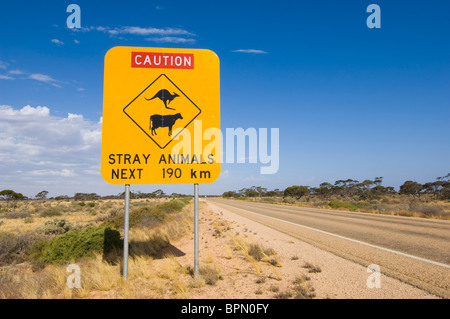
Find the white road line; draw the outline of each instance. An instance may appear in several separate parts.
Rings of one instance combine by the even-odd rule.
[[[361,241],[339,235],[314,228],[295,223],[272,217],[250,211],[240,208],[232,206],[227,204],[219,203],[220,205],[224,205],[232,208],[244,211],[248,213],[256,215],[270,219],[282,222],[300,227],[311,230],[316,231],[321,233],[339,238],[378,249],[396,254],[414,259],[421,261],[439,266],[450,269],[450,265],[419,257],[401,252],[393,250]]]

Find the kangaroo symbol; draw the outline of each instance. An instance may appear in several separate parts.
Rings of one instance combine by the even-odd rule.
[[[163,89],[159,91],[150,99],[144,98],[149,101],[155,99],[155,98],[159,98],[164,104],[167,109],[176,110],[167,106],[167,104],[170,104],[170,103],[175,97],[179,97],[179,95],[178,94],[174,92],[173,95],[167,90],[165,89]]]

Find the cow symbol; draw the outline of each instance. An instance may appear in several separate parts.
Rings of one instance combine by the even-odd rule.
[[[172,128],[175,123],[177,119],[183,119],[183,118],[180,113],[177,113],[173,115],[161,115],[155,114],[150,117],[150,126],[151,134],[153,135],[157,135],[156,130],[157,128],[162,127],[168,127],[169,129],[169,134],[167,135],[171,136],[172,134]]]
[[[176,110],[167,106],[175,97],[179,97],[179,95],[177,93],[173,92],[173,96],[168,90],[165,89],[163,89],[159,91],[150,99],[144,98],[149,101],[155,99],[155,98],[159,98],[164,104],[167,109]]]

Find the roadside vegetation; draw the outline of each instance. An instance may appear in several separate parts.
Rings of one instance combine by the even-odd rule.
[[[137,196],[130,202],[130,218],[128,280],[122,279],[123,231],[124,218],[122,193],[114,198],[103,198],[95,194],[78,193],[73,197],[47,199],[48,192],[44,191],[37,194],[34,199],[28,199],[12,191],[7,191],[0,199],[0,299],[121,298],[203,298],[231,288],[238,282],[247,281],[249,297],[266,298],[313,298],[315,294],[308,277],[292,282],[292,278],[283,278],[283,264],[275,250],[255,238],[256,233],[227,221],[200,207],[203,224],[209,234],[202,233],[202,241],[205,245],[200,262],[199,276],[195,278],[192,262],[179,257],[189,254],[173,246],[193,239],[193,205],[191,197],[177,195],[167,196],[160,192]],[[68,266],[73,264],[79,266],[81,273],[81,288],[69,288],[66,283],[70,273]],[[306,273],[310,269],[303,267]]]
[[[317,187],[296,185],[290,186],[283,190],[278,189],[270,190],[258,186],[254,186],[236,191],[227,191],[222,194],[222,198],[228,198],[269,203],[295,205],[307,207],[364,212],[370,213],[443,219],[450,219],[450,173],[445,176],[439,177],[434,181],[421,184],[414,181],[405,181],[397,191],[392,187],[382,185],[382,177],[377,177],[373,180],[365,180],[361,182],[353,179],[341,180],[336,181],[332,184],[327,182],[322,183]]]
[[[78,200],[51,200],[44,198],[33,200],[18,199],[12,192],[3,192],[10,197],[0,200],[0,298],[85,298],[94,293],[120,290],[122,297],[141,298],[141,291],[130,282],[125,282],[121,276],[121,270],[123,243],[123,201],[95,199],[91,197],[85,197]],[[155,276],[168,276],[169,270],[150,274],[148,267],[152,260],[160,257],[165,248],[170,248],[172,241],[191,232],[192,224],[189,207],[192,197],[178,197],[176,198],[140,199],[132,201],[130,207],[130,259],[129,263],[131,278]],[[82,277],[82,289],[69,289],[65,283],[69,274],[66,269],[70,263],[75,263],[85,270]],[[175,295],[182,294],[184,287],[178,283],[178,287],[172,287]],[[160,291],[165,286],[161,283],[161,287],[151,287],[155,291]],[[169,257],[168,264],[175,264]],[[158,293],[154,293],[153,297],[158,297]]]

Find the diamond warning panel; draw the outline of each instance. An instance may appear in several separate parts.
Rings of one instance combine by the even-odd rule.
[[[176,130],[178,134],[173,134],[174,128],[185,128],[201,113],[201,109],[176,85],[163,73],[158,77],[124,108],[124,111],[135,124],[154,142],[162,149],[169,145],[170,142],[180,134],[183,130]]]
[[[219,59],[215,53],[208,50],[129,47],[114,47],[108,51],[105,57],[101,165],[101,174],[105,181],[112,184],[172,184],[211,183],[219,177],[221,157]]]

